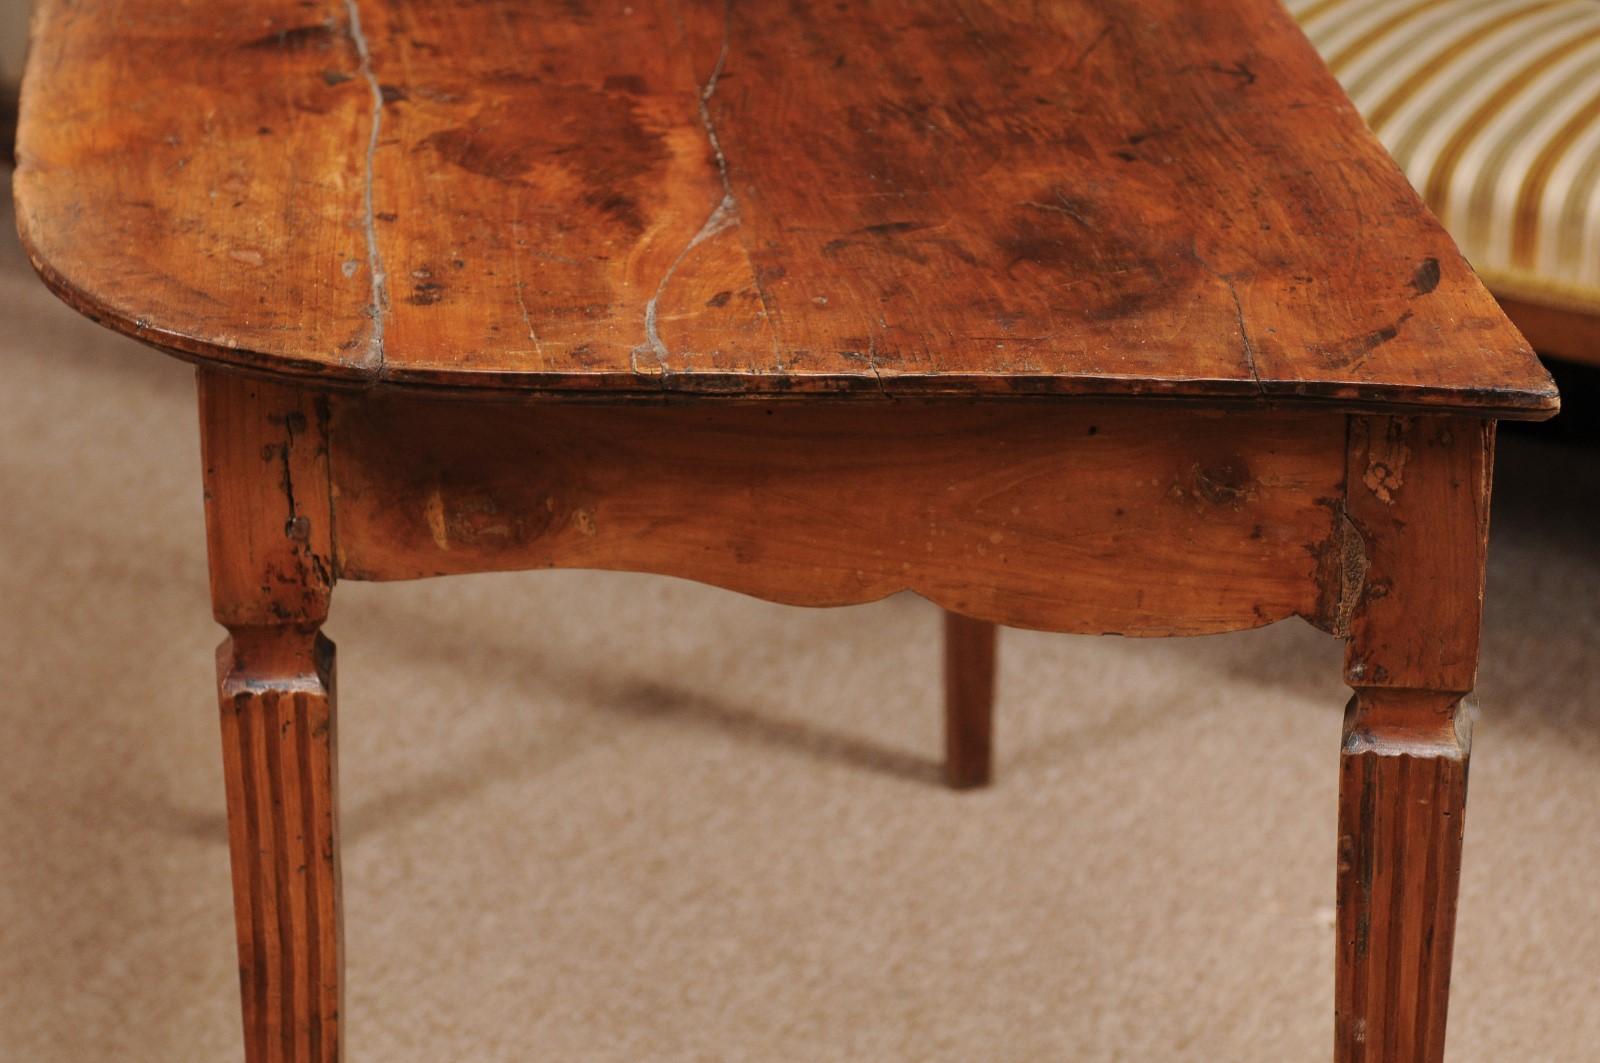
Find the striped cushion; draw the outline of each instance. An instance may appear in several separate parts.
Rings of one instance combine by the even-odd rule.
[[[1367,121],[1490,287],[1502,295],[1574,310],[1600,312],[1600,0],[1287,0],[1287,4]]]

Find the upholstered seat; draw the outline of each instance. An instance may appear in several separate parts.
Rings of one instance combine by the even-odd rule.
[[[1369,124],[1490,287],[1503,298],[1600,317],[1600,1],[1579,0],[1288,0],[1288,5]]]

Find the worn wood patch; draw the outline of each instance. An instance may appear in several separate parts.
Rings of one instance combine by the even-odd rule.
[[[175,6],[155,0],[40,0],[20,120],[16,207],[25,245],[48,284],[96,320],[187,357],[334,380],[595,396],[681,394],[910,396],[1149,395],[1444,407],[1540,418],[1557,408],[1549,378],[1360,118],[1278,0],[1061,0],[1048,4],[898,0],[839,6],[764,0],[634,0],[630,4],[402,3],[391,0],[219,0]]]
[[[1350,619],[1351,640],[1346,661],[1347,682],[1356,687],[1397,687],[1466,693],[1475,685],[1487,544],[1494,422],[1454,417],[1356,417],[1350,421],[1347,511],[1362,540],[1363,576]]]
[[[346,578],[393,580],[451,573],[547,567],[635,570],[686,577],[786,603],[822,606],[862,602],[908,588],[966,616],[1041,629],[1150,635],[1201,633],[1251,627],[1298,614],[1331,628],[1330,597],[1320,591],[1339,541],[1346,419],[1336,414],[1222,413],[1110,404],[1021,404],[1006,408],[943,405],[612,408],[508,405],[466,410],[422,400],[332,397],[339,572]]]
[[[1335,1059],[1340,1063],[1398,1060],[1438,1063],[1443,1059],[1465,812],[1472,715],[1458,694],[1370,688],[1358,691],[1347,710],[1340,773],[1335,1020]]]
[[[198,379],[207,532],[214,616],[228,628],[284,625],[314,627],[325,618],[334,576],[327,445],[327,405],[323,398],[302,389],[230,373],[201,370]]]
[[[343,937],[341,920],[333,644],[317,634],[281,628],[239,630],[219,647],[217,659],[235,915],[247,1063],[338,1063],[342,1058]]]

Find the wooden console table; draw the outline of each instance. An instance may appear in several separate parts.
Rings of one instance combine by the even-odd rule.
[[[335,583],[541,567],[625,569],[683,576],[802,606],[863,602],[909,587],[948,609],[951,779],[962,786],[986,780],[995,625],[1147,636],[1223,632],[1297,616],[1348,642],[1349,702],[1340,770],[1336,1058],[1437,1061],[1442,1054],[1477,650],[1495,420],[1550,416],[1557,397],[1537,362],[1374,140],[1277,0],[816,5],[714,0],[436,5],[380,0],[41,0],[24,92],[16,200],[23,238],[45,282],[82,313],[197,365],[215,618],[229,631],[217,657],[248,1060],[334,1061],[343,1026],[332,644],[320,633]]]

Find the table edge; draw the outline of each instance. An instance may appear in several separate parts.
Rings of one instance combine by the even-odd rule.
[[[1415,412],[1538,421],[1554,416],[1560,409],[1559,394],[1547,373],[1543,389],[1467,388],[1329,381],[1100,375],[910,373],[870,368],[857,373],[786,374],[689,371],[594,373],[476,371],[435,367],[303,359],[201,340],[109,306],[53,267],[31,232],[22,158],[12,176],[14,215],[21,246],[44,285],[73,310],[104,327],[186,362],[315,386],[358,389],[384,387],[459,399],[525,398],[531,401],[629,402],[648,401],[958,401],[1126,399],[1277,408],[1300,406],[1365,412]]]

